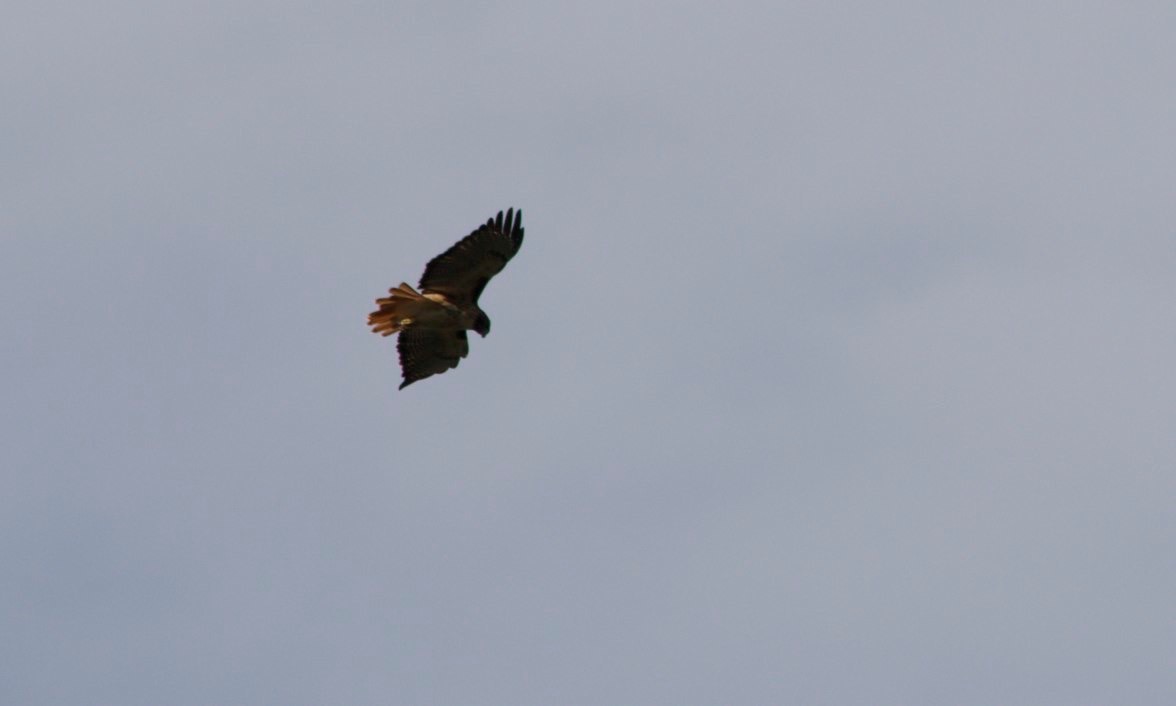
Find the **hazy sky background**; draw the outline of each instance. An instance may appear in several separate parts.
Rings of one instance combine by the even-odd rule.
[[[1019,706],[1176,703],[1176,85],[1176,3],[1156,2],[467,2],[16,2],[0,11],[0,463],[0,703],[15,705],[436,704],[445,705],[930,704]],[[400,391],[394,344],[364,327],[372,301],[497,210],[523,207],[528,241],[481,299],[495,325],[458,369]]]

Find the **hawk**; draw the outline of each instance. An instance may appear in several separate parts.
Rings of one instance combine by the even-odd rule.
[[[466,330],[472,330],[484,337],[490,332],[490,318],[477,306],[478,299],[488,282],[518,251],[523,241],[522,212],[512,208],[491,219],[428,263],[418,285],[419,292],[405,282],[389,290],[389,296],[375,300],[379,308],[367,317],[373,332],[385,336],[400,333],[397,346],[403,376],[402,389],[414,382],[456,367],[469,351]]]

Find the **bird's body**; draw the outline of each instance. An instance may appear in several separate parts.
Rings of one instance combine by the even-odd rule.
[[[464,311],[440,293],[419,293],[405,282],[390,291],[390,296],[375,300],[381,308],[369,316],[369,323],[373,328],[373,332],[388,336],[413,326],[437,329],[458,330],[471,330],[480,310]]]
[[[419,284],[420,292],[405,283],[390,289],[389,296],[376,299],[379,309],[369,314],[368,323],[374,332],[385,336],[400,333],[397,346],[404,378],[401,389],[418,380],[457,367],[459,361],[468,355],[469,347],[466,331],[473,330],[486,337],[490,329],[490,320],[477,304],[477,300],[491,277],[498,273],[517,252],[523,240],[522,213],[509,209],[505,215],[501,212],[446,251],[429,262]]]

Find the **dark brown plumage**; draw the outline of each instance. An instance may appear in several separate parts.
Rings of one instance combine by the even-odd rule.
[[[386,336],[399,332],[398,349],[403,377],[401,389],[418,380],[455,368],[469,350],[466,330],[473,330],[484,336],[490,332],[490,319],[478,306],[478,300],[488,281],[501,270],[518,251],[523,241],[522,212],[511,209],[498,214],[428,263],[419,283],[419,292],[404,283],[390,290],[389,296],[377,299],[378,309],[369,315],[368,322],[374,332]]]

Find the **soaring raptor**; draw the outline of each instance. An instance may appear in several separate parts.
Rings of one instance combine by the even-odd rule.
[[[497,215],[428,263],[419,283],[419,292],[404,282],[389,291],[389,296],[377,299],[378,309],[367,316],[373,332],[385,336],[400,333],[397,345],[403,377],[401,389],[417,381],[456,367],[469,351],[466,330],[473,330],[484,337],[490,332],[490,318],[477,306],[478,299],[489,280],[517,253],[523,241],[522,212],[512,208]]]

